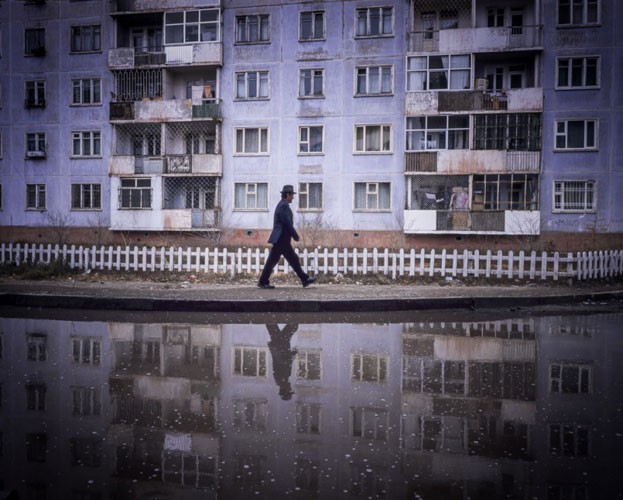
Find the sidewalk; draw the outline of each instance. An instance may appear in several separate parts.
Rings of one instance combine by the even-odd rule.
[[[99,281],[62,280],[56,281],[29,281],[0,279],[0,306],[131,311],[224,312],[354,312],[453,309],[468,309],[513,308],[552,305],[592,303],[613,301],[623,303],[623,288],[622,284],[540,285],[536,283],[523,283],[489,286],[446,283],[434,284],[396,284],[370,285],[319,283],[306,288],[293,284],[278,284],[274,290],[259,290],[254,283],[236,283],[232,284],[177,282],[117,281],[103,279]]]

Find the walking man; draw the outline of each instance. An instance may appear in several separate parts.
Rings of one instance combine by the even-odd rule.
[[[293,225],[293,215],[289,205],[292,203],[295,192],[292,185],[284,185],[281,194],[281,199],[277,205],[274,214],[274,218],[273,229],[269,238],[268,242],[273,244],[258,283],[258,288],[269,289],[273,289],[275,286],[270,284],[270,276],[275,266],[279,261],[280,257],[283,255],[301,281],[303,286],[306,287],[317,281],[304,272],[300,264],[299,259],[291,244],[291,238],[299,242],[299,236]]]

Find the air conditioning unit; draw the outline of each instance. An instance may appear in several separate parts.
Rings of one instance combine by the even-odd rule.
[[[26,156],[29,158],[43,158],[46,156],[46,152],[44,151],[39,150],[35,150],[33,151],[27,151]]]

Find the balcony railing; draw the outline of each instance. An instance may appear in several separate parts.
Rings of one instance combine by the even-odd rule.
[[[204,118],[221,119],[221,99],[212,99],[210,100],[205,100],[200,104],[193,104],[192,109],[192,118]]]
[[[109,111],[109,121],[120,120],[133,120],[135,115],[134,110],[134,102],[110,102]]]
[[[437,152],[405,152],[405,172],[409,173],[410,172],[437,172]]]

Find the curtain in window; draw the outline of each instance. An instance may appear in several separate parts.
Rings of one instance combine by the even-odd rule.
[[[390,183],[380,183],[379,186],[379,204],[378,208],[383,210],[390,209],[391,204],[390,199]]]
[[[451,79],[450,84],[450,89],[469,89],[470,85],[470,55],[462,55],[460,56],[452,56],[451,62],[452,66],[452,70],[450,74]]]
[[[365,127],[365,151],[381,151],[381,139],[382,141],[381,132],[381,127]]]
[[[308,208],[322,208],[322,184],[318,183],[309,184],[309,199]]]
[[[244,148],[244,152],[249,153],[254,153],[259,152],[259,129],[246,129],[245,131]]]
[[[355,193],[354,208],[360,210],[366,208],[366,183],[355,183]]]
[[[407,151],[413,151],[426,149],[425,138],[425,117],[407,117],[407,131],[406,144]]]
[[[448,56],[431,56],[429,59],[429,77],[430,81],[427,89],[435,90],[436,89],[448,89],[448,70],[449,60]]]
[[[407,72],[408,74],[407,91],[416,91],[425,90],[426,72],[426,57],[412,57],[407,60],[408,68]]]

